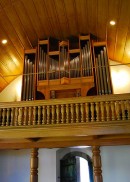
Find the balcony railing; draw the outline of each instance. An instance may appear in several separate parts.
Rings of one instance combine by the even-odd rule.
[[[7,127],[12,126],[35,126],[40,125],[38,126],[53,125],[69,125],[75,123],[79,124],[80,123],[86,123],[88,124],[94,122],[98,123],[99,122],[111,122],[120,121],[125,122],[130,121],[130,94],[113,95],[95,96],[80,97],[65,99],[42,100],[38,101],[30,101],[12,102],[8,102],[0,103],[0,127],[7,126]]]

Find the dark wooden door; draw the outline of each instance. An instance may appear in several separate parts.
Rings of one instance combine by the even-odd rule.
[[[60,170],[60,180],[61,178],[60,182],[77,182],[77,171],[76,162],[76,158],[77,157],[73,156],[71,157],[70,157],[66,159],[60,161],[60,167],[61,165]]]

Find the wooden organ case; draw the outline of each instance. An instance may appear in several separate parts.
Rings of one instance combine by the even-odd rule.
[[[107,46],[105,42],[94,42],[90,35],[81,35],[78,37],[72,37],[67,40],[61,41],[51,38],[44,40],[39,40],[38,43],[37,49],[25,50],[25,56],[23,73],[22,90],[22,100],[31,100],[46,99],[63,98],[84,96],[91,95],[97,95],[112,94],[112,87],[110,75],[109,64],[108,59]]]

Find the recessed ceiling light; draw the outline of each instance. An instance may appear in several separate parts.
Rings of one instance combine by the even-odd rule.
[[[5,40],[4,38],[2,41],[2,44],[6,44],[7,42],[6,38]]]
[[[113,20],[111,20],[110,23],[110,25],[115,25],[117,23]]]

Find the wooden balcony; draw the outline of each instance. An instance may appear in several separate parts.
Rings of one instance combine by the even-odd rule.
[[[30,101],[12,102],[0,103],[0,148],[31,148],[38,147],[36,148],[53,147],[62,147],[82,145],[113,145],[130,144],[130,94],[122,94],[118,95],[91,96],[84,97],[80,97],[65,99],[39,100],[41,101]]]

